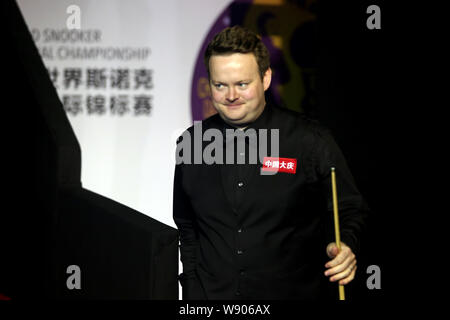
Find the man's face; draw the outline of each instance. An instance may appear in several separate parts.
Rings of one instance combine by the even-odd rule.
[[[271,68],[267,70],[262,80],[259,73],[259,69],[254,54],[250,53],[243,54],[239,53],[234,53],[226,55],[212,55],[209,61],[210,73],[210,83],[213,105],[224,121],[232,125],[241,127],[257,119],[264,109],[265,105],[264,91],[268,89],[271,79]]]

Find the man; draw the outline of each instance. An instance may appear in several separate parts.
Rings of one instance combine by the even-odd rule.
[[[195,154],[207,155],[204,140],[201,145],[181,150],[186,161],[178,161],[175,169],[173,214],[180,233],[180,247],[183,272],[180,276],[184,299],[316,299],[321,297],[321,282],[328,277],[330,281],[345,285],[355,277],[359,235],[365,223],[367,207],[356,187],[342,154],[330,135],[324,128],[294,112],[277,108],[265,102],[264,92],[269,88],[272,74],[267,49],[252,31],[236,26],[222,30],[209,44],[205,53],[205,62],[208,72],[213,104],[218,113],[188,129],[178,141],[178,147],[199,130],[203,135],[207,132],[222,133],[225,138],[221,145],[228,161],[195,161]],[[333,241],[334,237],[330,172],[331,167],[336,167],[342,246],[340,253]],[[237,134],[229,138],[229,130],[243,133],[256,132],[256,140],[245,139],[244,150],[235,150],[235,143],[242,135]],[[276,144],[264,147],[263,133],[276,132]],[[256,151],[260,155],[256,163],[251,161],[251,154]],[[217,157],[222,151],[217,148],[212,154]],[[278,169],[268,170],[276,161]],[[179,147],[176,156],[181,156]]]

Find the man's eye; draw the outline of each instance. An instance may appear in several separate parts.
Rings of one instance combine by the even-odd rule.
[[[223,85],[221,84],[214,84],[215,87],[219,89],[223,87]]]
[[[248,84],[249,83],[239,83],[239,86],[242,88],[246,87]]]

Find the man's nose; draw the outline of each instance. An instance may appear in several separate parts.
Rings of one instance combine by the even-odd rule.
[[[239,98],[236,90],[234,89],[236,88],[230,87],[228,91],[227,92],[226,99],[231,102],[233,102]]]

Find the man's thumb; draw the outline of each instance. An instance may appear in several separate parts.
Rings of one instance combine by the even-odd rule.
[[[334,258],[339,252],[338,248],[337,247],[336,243],[332,242],[333,243],[328,244],[326,251],[329,258]]]

